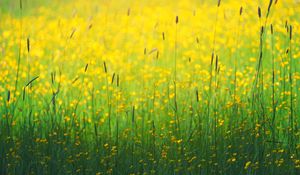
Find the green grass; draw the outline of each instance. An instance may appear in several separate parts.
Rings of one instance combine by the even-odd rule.
[[[151,81],[125,82],[122,74],[113,71],[109,62],[100,62],[92,66],[79,59],[78,63],[83,72],[77,76],[74,69],[67,73],[73,77],[71,83],[61,82],[61,70],[52,71],[47,77],[52,89],[42,96],[35,95],[36,86],[44,81],[32,74],[30,79],[19,79],[17,91],[21,94],[15,100],[10,98],[14,92],[8,90],[1,94],[3,103],[0,107],[0,174],[156,174],[260,174],[299,174],[299,111],[299,83],[293,76],[299,74],[299,59],[291,59],[295,49],[299,49],[298,45],[292,44],[291,39],[300,41],[298,36],[290,36],[291,25],[288,25],[288,32],[283,34],[275,31],[273,35],[266,31],[271,30],[268,24],[256,39],[260,40],[256,64],[241,60],[239,55],[243,50],[246,55],[254,55],[245,49],[237,52],[237,67],[226,61],[226,53],[213,53],[210,65],[205,66],[210,75],[193,73],[192,69],[187,68],[193,76],[187,84],[183,75],[173,69],[173,65],[157,59],[152,64],[163,69],[173,70],[167,82],[158,83],[161,77],[155,74]],[[273,41],[275,35],[286,41],[285,50],[289,48],[289,52],[280,53],[275,48],[265,46]],[[1,1],[1,12],[10,13],[14,11],[16,5],[10,1]],[[220,62],[245,74],[244,78],[235,73],[229,74],[220,68]],[[140,91],[146,98],[138,102],[132,102],[131,91]],[[89,70],[101,68],[104,75],[96,78],[88,76]],[[168,53],[175,60],[175,68],[182,51],[178,48],[172,53]],[[285,67],[281,67],[279,62],[273,62],[273,57],[281,57],[289,64]],[[93,82],[96,88],[88,88],[91,98],[86,98],[83,92],[88,86],[88,82]],[[249,78],[252,84],[244,85],[236,85],[245,78]],[[117,109],[119,104],[125,104],[125,110],[121,111]],[[192,63],[180,61],[186,67],[193,67]],[[121,99],[115,98],[118,91],[123,94]],[[194,81],[200,85],[195,88],[191,86]],[[176,96],[172,99],[168,96],[174,92]],[[248,67],[255,68],[254,72],[249,72]],[[113,90],[102,89],[103,85]],[[87,100],[86,106],[79,103]],[[137,67],[143,68],[144,64],[140,63]],[[276,70],[280,70],[280,73],[272,74]],[[21,66],[28,63],[23,60]],[[9,75],[13,80],[16,75]],[[280,82],[277,87],[274,82]]]

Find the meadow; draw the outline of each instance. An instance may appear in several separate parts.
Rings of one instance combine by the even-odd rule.
[[[0,0],[0,174],[6,175],[45,174],[115,174],[146,175],[150,174],[249,175],[300,175],[300,81],[300,2],[296,0],[174,0],[114,0]]]

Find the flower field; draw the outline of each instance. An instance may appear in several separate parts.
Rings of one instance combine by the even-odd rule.
[[[245,175],[300,175],[300,2],[296,0],[180,0],[176,1],[166,0],[119,0],[115,1],[99,0],[0,0],[0,174],[6,175],[43,174],[119,174],[142,175],[154,174]]]

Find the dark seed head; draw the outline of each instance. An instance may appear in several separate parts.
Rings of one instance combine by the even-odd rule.
[[[215,67],[215,71],[217,71],[218,67],[218,55],[216,55],[216,60]]]
[[[55,80],[56,74],[55,72],[51,72],[51,81],[53,85]]]
[[[261,35],[263,35],[264,31],[264,27],[262,25],[261,27]]]
[[[23,6],[22,4],[22,0],[20,0],[19,4],[20,6],[21,11]]]
[[[132,111],[132,123],[134,123],[135,119],[135,106],[133,104]]]
[[[289,32],[288,21],[286,19],[285,26],[287,33]]]
[[[175,19],[176,24],[178,24],[179,20],[178,16],[176,16],[176,21]]]
[[[73,37],[76,30],[77,29],[73,29],[72,32],[69,37],[71,39]]]
[[[86,64],[84,72],[86,72],[88,68],[88,64]]]
[[[130,16],[131,11],[129,7],[127,11],[127,16]]]
[[[293,29],[291,24],[290,27],[290,40],[292,40],[292,29]]]
[[[272,23],[270,27],[271,31],[272,36],[273,34],[273,27]]]
[[[211,67],[212,67],[214,59],[214,53],[212,53],[211,58]]]
[[[196,101],[199,102],[199,96],[198,89],[196,89]]]
[[[28,36],[27,41],[27,50],[29,54],[30,51],[30,40]]]
[[[107,68],[105,60],[103,63],[105,73],[107,73]]]
[[[11,101],[10,100],[10,90],[8,90],[7,95],[7,102]]]
[[[24,86],[23,91],[23,97],[22,95],[23,102],[25,100],[25,96],[26,90]]]
[[[274,0],[270,0],[268,8],[268,12],[269,14],[273,1]]]
[[[119,87],[119,73],[117,76],[117,87]]]
[[[79,78],[78,75],[72,82],[72,84],[76,83]]]
[[[260,19],[261,17],[261,9],[262,8],[258,7],[258,15]]]
[[[243,11],[243,7],[241,5],[240,10],[240,15],[242,15]]]
[[[90,24],[88,27],[89,30],[92,28],[93,24]]]
[[[115,76],[115,73],[113,73],[111,81],[111,84],[113,84]]]

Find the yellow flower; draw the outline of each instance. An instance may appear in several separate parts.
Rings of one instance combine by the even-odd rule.
[[[245,163],[244,169],[248,169],[251,164],[251,161],[249,161]]]

